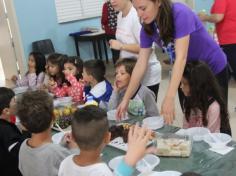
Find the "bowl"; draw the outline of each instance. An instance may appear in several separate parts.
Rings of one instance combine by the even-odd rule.
[[[119,163],[121,162],[124,157],[124,155],[120,155],[122,156],[118,156],[114,158],[109,161],[108,166],[113,170],[118,167]]]
[[[118,120],[116,118],[116,110],[111,110],[107,112],[107,116],[108,120],[114,121]],[[123,120],[127,120],[128,118],[128,114],[126,113],[125,117],[121,119]]]
[[[145,126],[150,129],[153,130],[155,130],[163,127],[164,125],[164,120],[162,116],[155,116],[151,117],[148,117],[143,120],[143,126]]]
[[[161,172],[153,171],[147,174],[143,173],[145,174],[142,173],[137,176],[179,176],[183,174],[177,171],[165,171]]]
[[[151,154],[147,154],[142,158],[144,159],[142,159],[136,164],[136,168],[139,172],[143,173],[147,173],[152,171],[160,162],[159,156],[158,158],[156,155]]]
[[[211,133],[209,134],[204,137],[204,141],[209,144],[210,147],[214,149],[221,149],[225,147],[232,139],[233,138],[229,135],[224,133]]]
[[[23,86],[21,87],[17,87],[13,89],[13,90],[16,95],[19,94],[26,92],[29,88],[28,86]]]
[[[208,128],[200,127],[194,127],[186,129],[187,135],[191,136],[194,141],[199,141],[204,140],[204,136],[210,133],[210,130]]]

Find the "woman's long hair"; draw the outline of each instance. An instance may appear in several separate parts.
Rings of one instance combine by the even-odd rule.
[[[158,10],[159,10],[155,21],[157,24],[158,28],[160,32],[160,36],[162,41],[163,41],[165,46],[170,42],[173,42],[174,38],[174,32],[175,30],[174,25],[172,8],[172,4],[171,0],[150,0],[151,1],[154,3],[155,3],[158,1],[161,3],[161,4]],[[145,32],[150,35],[152,35],[153,34],[155,29],[154,30],[153,24],[143,24]]]
[[[189,121],[191,110],[196,111],[199,109],[202,113],[202,121],[204,126],[208,126],[207,112],[210,104],[209,101],[211,99],[217,101],[220,107],[221,128],[220,131],[231,135],[231,131],[229,121],[229,116],[226,105],[225,101],[224,101],[222,92],[218,83],[215,77],[212,72],[206,64],[202,62],[198,61],[193,61],[186,64],[185,69],[183,74],[183,78],[184,78],[188,81],[190,89],[190,96],[187,97],[184,102],[184,108],[186,120]]]

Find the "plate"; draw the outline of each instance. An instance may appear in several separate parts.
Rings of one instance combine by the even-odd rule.
[[[212,133],[210,134],[209,134],[204,137],[204,141],[210,145],[213,149],[223,149],[232,139],[233,138],[229,135],[224,133]]]
[[[137,176],[181,176],[182,173],[181,173],[177,171],[165,171],[161,172],[153,171],[147,174],[148,173],[142,173]]]
[[[122,137],[118,137],[116,138],[109,142],[111,143],[107,144],[115,148],[125,151],[127,151],[128,147],[127,143],[124,143],[124,142]]]
[[[60,129],[57,127],[53,125],[51,128],[56,131],[61,132],[61,129]],[[64,131],[67,132],[71,131],[71,125],[66,128],[62,130]]]
[[[114,158],[109,161],[108,166],[113,170],[116,168],[124,157],[124,155],[120,155],[122,156],[118,156]]]
[[[70,106],[72,103],[72,97],[59,97],[61,98],[57,98],[53,100],[53,103],[54,107],[61,106]]]

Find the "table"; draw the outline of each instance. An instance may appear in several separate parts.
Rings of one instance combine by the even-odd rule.
[[[225,155],[221,155],[208,150],[209,147],[207,143],[201,141],[199,142],[194,142],[191,155],[187,158],[169,157],[160,157],[160,164],[153,170],[158,171],[173,170],[178,171],[182,173],[184,172],[191,171],[202,174],[204,176],[236,176],[236,151],[235,149]],[[108,162],[113,158],[120,155],[125,155],[125,152],[115,148],[108,146],[103,150],[103,161]],[[165,125],[165,126],[157,131],[161,133],[174,133],[181,128],[170,126]],[[227,145],[236,147],[236,142],[233,141]],[[135,171],[134,175],[139,175],[138,171]]]
[[[79,46],[79,42],[83,42],[86,41],[92,42],[94,54],[95,59],[98,59],[97,49],[98,49],[99,57],[102,61],[102,56],[101,45],[100,45],[102,41],[103,45],[103,46],[105,54],[106,59],[106,63],[108,63],[108,57],[106,43],[106,36],[104,31],[102,29],[101,31],[95,32],[90,32],[88,31],[83,34],[83,32],[81,35],[81,32],[71,33],[68,35],[73,37],[75,44],[77,55],[78,56],[80,57]]]

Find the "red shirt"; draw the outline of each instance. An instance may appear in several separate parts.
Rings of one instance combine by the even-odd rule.
[[[216,23],[216,31],[218,36],[219,42],[221,45],[230,44],[236,44],[236,0],[215,0],[215,1],[212,7],[211,12],[213,14],[224,14],[224,17],[222,21],[218,23]]]

